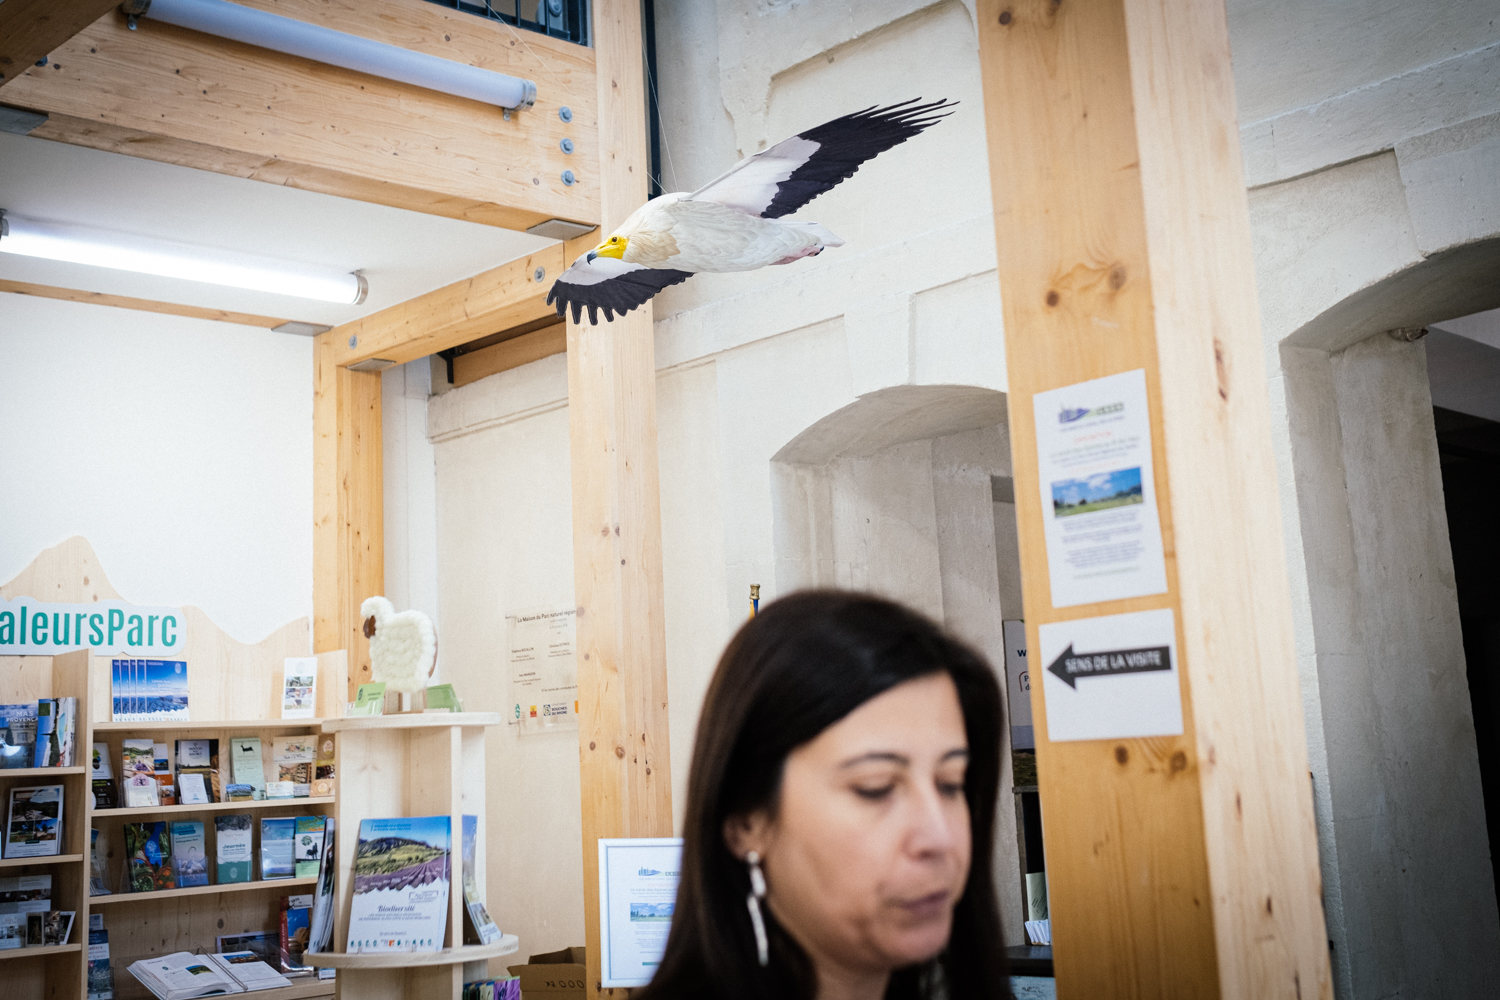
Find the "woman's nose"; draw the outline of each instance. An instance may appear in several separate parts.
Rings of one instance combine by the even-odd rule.
[[[924,855],[948,853],[957,845],[958,832],[955,827],[954,810],[936,788],[930,785],[918,791],[912,804],[911,827],[908,837],[908,848],[913,854]]]

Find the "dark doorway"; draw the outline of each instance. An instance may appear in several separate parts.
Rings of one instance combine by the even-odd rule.
[[[1500,423],[1435,406],[1434,413],[1472,707],[1493,867],[1496,847],[1500,842],[1500,571],[1500,520],[1495,512],[1500,493]]]

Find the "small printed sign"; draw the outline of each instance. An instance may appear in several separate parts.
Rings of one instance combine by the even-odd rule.
[[[1046,665],[1042,673],[1048,737],[1052,742],[1178,735],[1184,732],[1175,638],[1175,616],[1169,608],[1040,625],[1039,632],[1039,666]]]

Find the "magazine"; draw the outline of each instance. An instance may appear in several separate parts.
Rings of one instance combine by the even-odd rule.
[[[346,948],[347,952],[441,951],[447,923],[451,844],[449,816],[362,819],[353,864],[353,889]]]
[[[123,826],[130,892],[142,892],[177,888],[171,861],[171,837],[165,822],[127,824]]]
[[[62,837],[63,801],[63,785],[48,786],[20,787],[11,789],[3,855],[7,859],[59,855]]]
[[[204,822],[200,821],[178,821],[171,824],[172,862],[178,888],[209,885]]]

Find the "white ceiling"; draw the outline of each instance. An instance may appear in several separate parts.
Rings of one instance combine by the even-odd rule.
[[[0,253],[0,279],[5,279],[334,325],[349,321],[525,255],[554,241],[516,232],[34,138],[0,132],[0,209],[32,218],[90,226],[364,272],[370,288],[364,304],[352,306]]]

